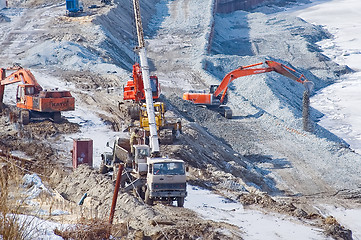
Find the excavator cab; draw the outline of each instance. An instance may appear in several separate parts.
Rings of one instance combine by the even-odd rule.
[[[210,93],[213,94],[214,94],[216,90],[219,86],[220,85],[211,85],[210,88]],[[227,104],[228,100],[228,92],[226,92],[226,93],[223,100],[222,105],[223,105]],[[215,98],[219,100],[220,101],[221,101],[222,95],[222,94],[215,97]]]
[[[32,84],[19,84],[17,89],[16,100],[17,103],[26,104],[26,96],[31,96],[35,94],[35,86]]]
[[[211,85],[210,88],[210,93],[214,93],[219,86],[220,85]]]

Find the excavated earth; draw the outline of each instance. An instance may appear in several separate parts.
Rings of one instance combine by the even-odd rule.
[[[230,86],[230,101],[228,105],[233,109],[234,119],[225,119],[216,112],[184,102],[181,98],[183,92],[189,89],[206,89],[211,84],[219,82],[226,73],[242,65],[247,65],[270,59],[282,62],[299,70],[315,83],[316,90],[331,84],[339,75],[352,71],[346,66],[340,66],[330,61],[317,46],[316,42],[332,36],[319,26],[314,26],[300,19],[280,14],[268,15],[260,12],[274,11],[275,7],[265,5],[250,12],[239,11],[228,14],[214,14],[213,1],[189,0],[166,1],[148,0],[141,3],[143,21],[151,70],[158,75],[162,85],[163,100],[167,103],[168,115],[182,119],[183,133],[173,145],[161,145],[161,151],[170,157],[182,159],[189,165],[188,183],[206,188],[233,201],[238,201],[248,207],[266,212],[276,212],[296,217],[322,229],[336,239],[351,239],[351,232],[334,221],[328,222],[323,215],[314,208],[315,204],[341,204],[352,208],[360,205],[360,187],[361,157],[348,147],[346,142],[317,125],[317,120],[323,114],[311,108],[312,132],[302,131],[302,100],[303,86],[275,74],[250,76]],[[131,2],[124,3],[116,1],[112,4],[86,10],[82,16],[71,18],[64,16],[65,6],[57,1],[45,2],[33,0],[14,4],[0,14],[1,46],[4,50],[0,58],[3,68],[16,63],[66,84],[76,98],[78,106],[96,114],[109,127],[109,131],[120,131],[129,118],[117,109],[122,87],[130,77],[131,66],[138,59],[133,50],[136,40]],[[59,125],[47,120],[33,122],[23,127],[17,121],[18,110],[14,106],[14,100],[5,100],[5,107],[0,115],[1,132],[0,145],[2,153],[22,153],[36,163],[27,167],[32,171],[39,173],[65,202],[76,204],[86,191],[89,197],[84,207],[93,210],[91,215],[107,220],[115,184],[109,177],[99,174],[97,170],[82,166],[74,170],[70,169],[71,153],[59,145],[67,136],[82,132],[82,123],[73,123],[71,118],[65,117]],[[242,230],[230,224],[205,220],[191,210],[164,204],[149,207],[131,193],[120,193],[115,218],[115,237],[133,239],[147,236],[153,239],[242,239]],[[83,1],[86,7],[93,4],[89,1]],[[43,81],[51,88],[53,82]],[[70,216],[68,222],[73,222]]]

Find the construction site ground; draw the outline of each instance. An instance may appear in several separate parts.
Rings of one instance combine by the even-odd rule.
[[[317,124],[317,120],[323,114],[311,107],[312,132],[302,130],[302,102],[303,86],[275,73],[259,74],[234,81],[229,90],[230,100],[228,104],[233,110],[233,119],[226,119],[214,111],[182,101],[182,93],[190,89],[205,89],[221,80],[226,73],[240,66],[271,60],[279,61],[300,71],[320,89],[334,82],[338,76],[353,71],[329,60],[315,43],[331,36],[325,29],[284,13],[276,13],[280,8],[295,1],[284,1],[279,5],[265,5],[250,12],[238,11],[228,14],[214,14],[213,0],[146,0],[141,2],[141,11],[151,72],[158,76],[169,115],[181,119],[183,132],[173,145],[161,145],[161,151],[164,155],[184,160],[189,168],[186,179],[189,185],[205,188],[233,202],[239,202],[246,208],[259,210],[265,213],[277,213],[292,217],[298,223],[320,229],[325,238],[352,239],[349,230],[327,216],[321,207],[325,205],[340,206],[351,209],[360,207],[361,157],[350,148],[347,143]],[[0,11],[1,67],[11,66],[16,63],[31,70],[41,85],[46,88],[63,88],[71,91],[76,100],[76,111],[63,113],[63,122],[56,124],[49,120],[32,122],[26,126],[19,124],[10,114],[18,115],[19,111],[15,106],[15,86],[5,88],[5,106],[0,115],[0,145],[4,161],[14,161],[20,166],[38,174],[54,195],[49,196],[49,201],[68,214],[61,216],[51,216],[52,220],[64,223],[75,223],[79,216],[108,219],[115,184],[109,177],[99,174],[100,153],[107,151],[106,142],[113,141],[115,136],[127,136],[124,130],[129,122],[128,117],[118,110],[118,101],[122,99],[122,86],[131,78],[131,67],[138,58],[133,49],[137,42],[131,1],[116,1],[107,6],[88,0],[84,1],[85,12],[73,18],[65,16],[64,2],[32,0],[23,2],[9,2],[9,8]],[[242,229],[230,223],[207,220],[192,210],[159,203],[149,207],[131,193],[120,192],[116,209],[114,237],[164,239],[244,239]],[[94,169],[82,166],[73,171],[71,158],[72,140],[80,137],[91,137],[94,141]],[[85,192],[89,195],[83,207],[76,205]],[[16,160],[6,157],[7,153],[21,158]],[[87,8],[96,3],[100,8]]]

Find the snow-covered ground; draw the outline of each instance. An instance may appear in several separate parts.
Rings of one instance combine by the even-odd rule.
[[[321,25],[329,31],[335,37],[319,42],[325,54],[338,64],[347,65],[357,72],[343,76],[334,84],[318,92],[311,100],[312,106],[325,114],[319,124],[345,140],[356,152],[361,153],[361,97],[361,19],[358,15],[361,11],[361,0],[316,0],[309,4],[300,6],[288,10],[289,13],[302,18],[310,23]],[[245,232],[244,239],[325,239],[324,235],[320,234],[318,230],[295,222],[291,219],[284,216],[266,214],[251,210],[245,210],[241,204],[231,202],[208,191],[194,187],[188,187],[189,195],[185,203],[185,207],[192,209],[201,214],[205,218],[217,221],[224,221],[238,226]],[[347,209],[343,207],[329,206],[322,206],[322,211],[326,216],[332,215],[343,225],[352,231],[354,239],[361,239],[361,209]]]
[[[197,212],[206,219],[225,222],[238,226],[244,233],[243,237],[248,240],[269,239],[312,239],[316,240],[325,239],[332,239],[325,236],[320,229],[302,224],[299,220],[284,215],[276,214],[266,214],[260,211],[244,209],[243,205],[238,202],[233,202],[211,192],[194,186],[188,186],[187,191],[189,195],[186,199],[184,206]]]
[[[321,25],[329,31],[335,37],[319,42],[326,55],[339,64],[347,65],[357,72],[343,76],[334,84],[318,92],[311,100],[312,106],[325,114],[319,124],[344,139],[357,153],[361,153],[361,81],[361,20],[360,16],[361,8],[361,1],[357,0],[333,0],[329,1],[319,0],[312,3],[309,7],[305,7],[292,13],[311,23]],[[328,214],[335,216],[340,223],[352,230],[354,239],[361,239],[361,218],[360,209],[348,209],[331,206],[326,207]]]
[[[303,6],[302,9],[291,13],[313,24],[321,25],[329,31],[334,37],[320,42],[319,43],[326,55],[336,62],[342,65],[347,65],[357,72],[339,78],[337,83],[319,91],[311,100],[312,106],[325,114],[319,124],[344,139],[356,152],[361,153],[361,128],[360,124],[361,116],[361,43],[361,18],[358,16],[361,11],[361,1],[357,0],[333,0],[329,1],[319,0],[314,2],[308,7]]]
[[[323,206],[324,210],[328,213],[330,214],[337,219],[337,221],[347,228],[352,230],[352,235],[354,240],[360,240],[361,238],[361,209],[348,209],[344,207],[340,207],[325,205],[327,206]]]
[[[261,212],[252,210],[245,210],[241,204],[230,202],[208,191],[194,187],[189,187],[185,207],[195,210],[207,219],[228,222],[237,226],[245,232],[244,239],[328,239],[322,234],[320,229],[315,229],[286,216],[281,215],[265,214]],[[361,11],[361,0],[315,0],[310,5],[305,5],[298,9],[291,9],[290,13],[300,17],[311,23],[322,25],[333,34],[334,38],[320,42],[320,46],[324,49],[324,53],[338,63],[347,65],[357,71],[361,71],[361,19],[358,15]],[[325,117],[321,119],[320,124],[346,140],[356,152],[361,153],[361,127],[358,123],[361,118],[361,80],[360,82],[361,72],[357,72],[340,78],[339,82],[323,89],[312,98],[312,106],[324,113]],[[109,139],[114,139],[108,126],[104,125],[97,116],[79,105],[77,112],[64,114],[67,118],[71,118],[82,126],[82,135],[76,137],[89,137],[94,139],[94,156],[99,156],[99,152],[103,152],[104,143]],[[325,206],[326,214],[333,215],[342,224],[352,230],[354,239],[361,239],[361,220],[360,209],[347,209],[331,206]],[[71,136],[66,144],[71,146]],[[41,75],[38,81],[43,84]],[[48,229],[52,227],[44,227]]]
[[[18,215],[19,223],[25,225],[28,232],[26,233],[27,235],[27,239],[49,240],[62,240],[63,238],[59,236],[55,235],[54,231],[52,230],[59,229],[64,229],[69,225],[66,225],[50,221],[45,220],[29,215]]]

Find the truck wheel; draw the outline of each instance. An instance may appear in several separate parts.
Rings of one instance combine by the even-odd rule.
[[[151,205],[152,207],[153,203],[153,199],[150,198],[150,193],[148,189],[147,189],[145,193],[145,200],[144,200],[146,204]]]
[[[54,112],[53,115],[53,119],[54,123],[60,123],[61,121],[61,112]]]
[[[20,115],[20,119],[22,124],[25,125],[29,124],[30,120],[30,115],[29,111],[21,111]]]
[[[179,207],[183,207],[184,205],[184,197],[178,197],[177,200],[177,206]]]

